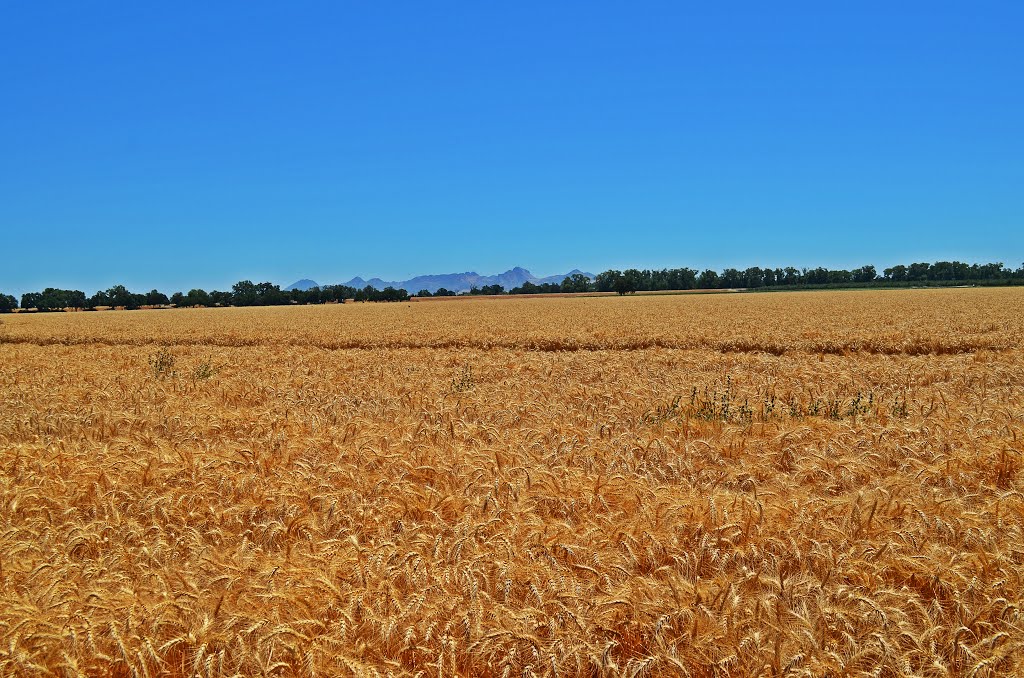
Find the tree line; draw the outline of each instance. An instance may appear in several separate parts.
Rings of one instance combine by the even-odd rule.
[[[380,291],[370,286],[360,289],[343,285],[335,285],[313,288],[309,290],[282,290],[278,285],[268,282],[254,283],[245,279],[233,285],[230,291],[211,291],[195,288],[186,293],[176,292],[169,296],[155,289],[147,293],[132,293],[124,285],[117,285],[88,297],[82,291],[53,288],[23,294],[20,301],[10,295],[0,294],[0,312],[13,310],[18,308],[45,311],[72,309],[122,308],[132,310],[144,307],[247,306],[270,306],[275,305],[336,303],[351,299],[357,301],[380,302],[406,301],[411,297],[406,291],[389,287]]]
[[[642,291],[717,289],[803,288],[809,287],[886,286],[969,283],[998,284],[1024,284],[1024,264],[1016,271],[1005,267],[1002,263],[972,264],[939,261],[934,263],[916,263],[885,268],[880,275],[874,266],[866,265],[853,270],[818,268],[767,268],[753,267],[742,270],[729,267],[720,272],[709,269],[700,272],[689,268],[650,270],[629,269],[624,271],[611,270],[599,274],[593,282],[594,291],[613,292],[624,294]]]
[[[709,269],[699,272],[692,268],[607,270],[592,279],[577,273],[558,283],[526,283],[506,291],[501,285],[486,285],[461,294],[482,295],[604,292],[615,292],[622,295],[636,292],[705,289],[749,289],[866,286],[886,286],[972,284],[1024,285],[1024,264],[1014,271],[1000,263],[973,264],[941,261],[933,263],[915,263],[887,268],[879,274],[874,266],[868,265],[852,270],[836,270],[824,268],[727,268],[720,272]],[[137,309],[142,307],[253,306],[336,303],[351,300],[362,302],[395,302],[408,300],[411,296],[406,290],[389,287],[378,290],[369,285],[361,289],[343,285],[332,285],[302,290],[283,290],[273,283],[244,280],[233,285],[230,291],[205,291],[198,288],[168,296],[155,289],[147,293],[133,293],[121,284],[87,297],[83,291],[52,288],[23,294],[20,303],[14,296],[0,293],[0,313],[20,308],[44,311],[107,308]],[[457,296],[456,292],[442,288],[433,293],[424,289],[415,294],[419,297]]]
[[[507,291],[497,284],[472,289],[468,294],[475,295],[607,292],[627,294],[643,291],[662,291],[708,289],[742,289],[865,286],[887,286],[970,283],[987,284],[1024,284],[1024,264],[1017,270],[1008,269],[1001,263],[973,264],[940,261],[933,263],[917,263],[886,268],[879,274],[875,266],[868,265],[852,270],[817,268],[766,268],[754,267],[743,269],[727,268],[720,272],[709,269],[702,271],[690,268],[609,270],[599,274],[592,280],[580,274],[568,277],[561,283],[534,284],[529,282]],[[432,296],[425,289],[416,296]]]

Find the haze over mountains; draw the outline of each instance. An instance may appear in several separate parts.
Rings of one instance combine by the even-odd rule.
[[[507,271],[494,275],[481,275],[475,272],[423,275],[402,281],[385,281],[379,278],[363,279],[357,276],[342,284],[360,289],[368,285],[380,290],[386,287],[402,288],[413,294],[421,290],[426,289],[433,294],[442,288],[457,292],[469,291],[473,287],[482,287],[486,285],[501,285],[506,291],[519,286],[528,281],[535,284],[552,283],[561,283],[565,278],[575,274],[582,274],[593,280],[595,275],[575,269],[567,273],[538,278],[522,267],[515,267]],[[290,284],[285,290],[299,289],[303,290],[321,286],[315,280],[303,279]]]

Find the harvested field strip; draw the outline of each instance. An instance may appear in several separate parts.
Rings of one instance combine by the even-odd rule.
[[[1004,351],[1020,345],[1006,340],[966,340],[951,342],[933,339],[887,343],[860,341],[845,343],[823,342],[806,342],[798,346],[787,346],[775,343],[759,343],[751,341],[694,341],[663,339],[595,342],[553,339],[488,340],[456,339],[435,339],[422,341],[414,339],[387,339],[378,341],[338,340],[323,338],[301,340],[291,339],[276,340],[259,337],[242,337],[176,338],[158,341],[143,339],[107,339],[99,337],[65,336],[31,337],[0,337],[0,344],[30,344],[40,346],[191,346],[307,348],[330,350],[361,350],[406,349],[480,350],[501,349],[544,352],[603,351],[640,351],[659,348],[682,350],[711,350],[727,353],[766,353],[779,356],[791,353],[805,353],[838,355],[859,353],[889,355],[941,355],[971,353],[979,351]]]

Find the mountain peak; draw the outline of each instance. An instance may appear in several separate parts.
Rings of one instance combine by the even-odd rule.
[[[319,283],[310,279],[301,279],[284,288],[285,291],[298,290],[306,291],[313,288],[318,288],[320,287]]]
[[[481,275],[474,271],[458,273],[419,275],[408,280],[396,281],[386,281],[376,277],[366,280],[358,276],[342,284],[361,290],[368,285],[378,289],[387,287],[404,288],[412,294],[425,289],[432,293],[442,288],[457,292],[468,291],[472,288],[498,284],[508,291],[527,282],[538,284],[549,283],[560,283],[567,277],[574,274],[582,274],[592,279],[594,275],[574,269],[568,273],[538,278],[523,267],[516,266],[502,273],[494,275]],[[307,289],[320,285],[310,280],[300,280],[286,289]],[[308,287],[299,287],[307,283]]]

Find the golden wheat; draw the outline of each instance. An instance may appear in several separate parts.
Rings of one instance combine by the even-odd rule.
[[[1024,497],[1020,472],[1024,438],[1024,295],[1017,290],[965,290],[468,301],[461,303],[82,313],[6,317],[0,333],[0,669],[3,675],[207,676],[426,675],[582,676],[713,675],[1006,675],[1024,669]]]

